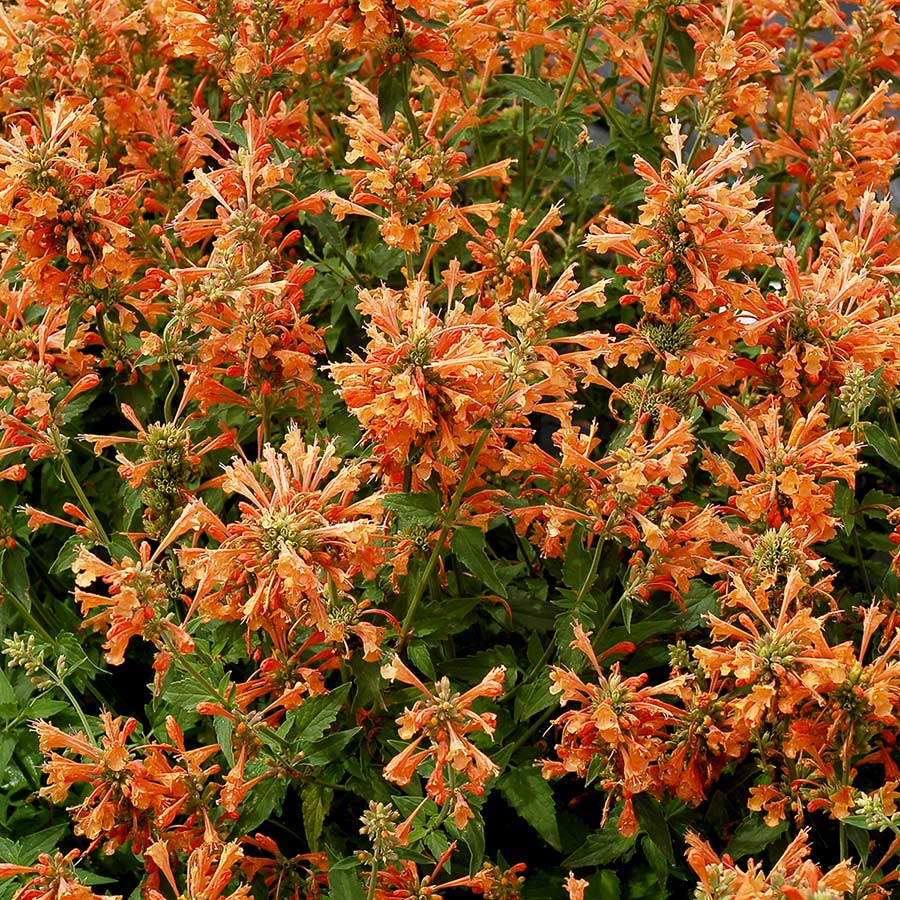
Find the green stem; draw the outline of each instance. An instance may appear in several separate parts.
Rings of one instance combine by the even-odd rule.
[[[589,39],[590,29],[587,23],[583,23],[582,29],[571,68],[555,109],[553,120],[539,158],[524,196],[521,205],[523,209],[527,208],[527,204],[532,195],[537,184],[537,180],[545,164],[556,138],[561,116],[566,106]]]
[[[657,93],[664,55],[665,43],[668,30],[668,13],[664,7],[660,12],[660,17],[657,36],[652,65],[650,84],[648,90],[647,105],[644,118],[644,126],[649,129],[651,127],[655,110]]]
[[[900,431],[894,411],[892,402],[888,402],[886,406],[891,424],[894,437],[900,444]]]
[[[110,539],[103,527],[94,509],[83,490],[69,463],[67,456],[63,453],[60,457],[62,471],[69,485],[81,504],[84,511],[91,521],[99,541],[106,547],[110,547]]]
[[[463,499],[466,487],[482,450],[491,432],[491,423],[487,423],[476,443],[468,460],[451,502],[446,521],[441,530],[426,564],[424,571],[418,582],[401,627],[401,648],[409,641],[411,624],[420,602],[435,570],[445,542],[452,528]]]
[[[377,887],[377,876],[379,867],[377,861],[373,859],[371,872],[370,874],[367,893],[367,900],[374,900],[376,887]]]
[[[86,737],[89,741],[93,741],[93,731],[88,722],[87,718],[78,701],[61,678],[51,669],[43,663],[40,667],[47,675],[50,680],[61,690],[77,713]]]
[[[590,589],[596,577],[601,555],[605,542],[605,537],[608,525],[610,520],[607,520],[598,537],[588,572],[575,599],[575,609],[578,609],[585,595]]]

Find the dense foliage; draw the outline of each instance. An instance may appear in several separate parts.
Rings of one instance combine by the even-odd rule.
[[[0,513],[4,666],[0,678],[0,900],[315,900],[726,898],[890,897],[900,851],[900,582],[895,545],[900,542],[900,236],[890,191],[900,152],[899,0],[652,0],[7,0],[0,9]]]

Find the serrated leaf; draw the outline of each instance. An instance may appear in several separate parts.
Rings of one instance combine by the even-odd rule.
[[[606,865],[632,852],[636,843],[635,838],[624,838],[612,823],[617,818],[615,811],[610,817],[610,823],[600,830],[589,835],[584,844],[563,861],[563,866],[570,868],[581,868]]]
[[[353,738],[357,734],[362,730],[359,726],[331,734],[319,740],[309,749],[305,753],[303,760],[308,766],[322,766],[339,759],[343,750]]]
[[[24,711],[24,716],[30,719],[45,719],[71,708],[68,702],[42,696],[36,698],[28,704]]]
[[[401,494],[387,494],[382,499],[383,508],[395,514],[400,521],[402,528],[417,525],[427,526],[433,524],[440,512],[440,502],[435,495],[428,493],[417,493]]]
[[[454,532],[450,545],[453,552],[466,567],[488,587],[504,598],[508,597],[506,587],[500,580],[491,562],[485,552],[485,537],[481,529],[475,526],[460,526]]]
[[[308,698],[300,707],[289,714],[290,732],[300,743],[303,749],[320,740],[339,714],[345,702],[351,687],[349,683],[340,686],[329,694],[322,694]]]
[[[313,852],[318,852],[326,811],[326,806],[330,798],[325,795],[325,788],[313,782],[309,782],[304,786],[302,794],[302,808],[304,833],[309,847]]]
[[[860,857],[861,862],[864,867],[867,864],[870,846],[870,836],[866,830],[850,824],[845,824],[846,833],[850,841],[853,845]]]
[[[562,848],[552,789],[537,768],[519,768],[511,771],[501,778],[498,785],[501,793],[509,804],[525,821],[529,823],[548,844],[559,852]]]
[[[563,564],[563,583],[574,590],[580,590],[582,586],[589,577],[593,554],[587,551],[583,543],[583,530],[580,526],[575,532],[567,547]]]
[[[235,766],[235,759],[233,751],[233,734],[234,720],[228,717],[220,715],[214,717],[213,723],[217,741],[220,746],[222,752],[231,767]]]
[[[0,562],[0,581],[5,589],[11,593],[29,608],[28,591],[29,583],[25,564],[26,552],[22,546],[17,546],[3,550]]]
[[[895,444],[876,423],[864,423],[863,432],[866,442],[885,462],[894,467],[900,469],[900,455]]]
[[[409,658],[430,680],[437,681],[437,674],[426,645],[421,642],[415,642],[409,645],[408,652]]]
[[[503,74],[495,77],[494,82],[514,95],[530,102],[538,109],[553,109],[557,102],[557,93],[548,83],[532,78],[510,74]]]
[[[537,714],[558,704],[559,699],[550,693],[550,678],[545,672],[536,682],[522,686],[515,700],[514,717],[517,722],[521,723]]]
[[[18,706],[16,695],[13,687],[3,669],[0,669],[0,715],[10,718],[14,716]]]
[[[657,882],[660,888],[664,888],[668,877],[668,865],[669,861],[665,853],[649,835],[645,835],[642,841],[642,850],[646,859],[657,878]]]
[[[30,865],[37,859],[40,853],[52,851],[67,832],[68,828],[64,822],[60,824],[48,827],[33,833],[21,836],[18,843],[22,859],[26,861],[21,864]]]
[[[7,733],[0,736],[0,776],[4,773],[10,761],[17,746],[19,740],[15,734]],[[5,719],[6,714],[0,713]]]
[[[329,867],[329,895],[332,900],[365,900],[365,892],[357,875],[355,869],[339,868],[340,862]],[[359,860],[353,860],[358,864]]]
[[[95,544],[80,535],[73,534],[63,544],[56,559],[50,567],[49,572],[52,574],[62,574],[70,572],[72,565],[77,557],[82,547],[89,548]]]
[[[757,854],[786,832],[787,823],[784,819],[775,827],[769,827],[761,817],[744,820],[737,829],[728,844],[726,850],[734,859],[739,859],[745,856]]]

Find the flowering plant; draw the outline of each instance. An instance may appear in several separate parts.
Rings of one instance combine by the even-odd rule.
[[[894,181],[900,160],[900,4],[895,0],[521,0],[11,0],[0,9],[0,634],[0,900],[329,900],[715,898],[890,898],[900,865],[900,427],[900,243]]]

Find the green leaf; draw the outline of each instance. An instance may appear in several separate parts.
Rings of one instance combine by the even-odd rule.
[[[0,736],[0,776],[4,773],[9,763],[18,744],[19,739],[15,734],[7,733]],[[0,710],[0,716],[6,718],[6,714]]]
[[[869,854],[870,842],[868,831],[850,824],[845,824],[846,833],[850,841],[853,845],[860,857],[861,862],[864,867],[867,863]]]
[[[52,574],[61,574],[70,572],[72,565],[77,557],[82,547],[88,548],[94,546],[93,542],[80,535],[73,534],[63,544],[56,559],[50,567],[49,572]]]
[[[548,83],[536,79],[510,74],[503,74],[495,77],[494,82],[507,90],[515,96],[530,102],[538,109],[553,109],[557,102],[557,93]]]
[[[21,858],[25,861],[20,864],[30,865],[37,859],[40,853],[53,851],[69,829],[64,822],[21,837],[19,843]]]
[[[552,847],[558,851],[562,849],[552,789],[537,768],[519,768],[511,771],[500,779],[498,786],[502,794],[511,807],[536,830],[541,837]]]
[[[639,794],[633,800],[634,809],[640,826],[669,863],[674,864],[675,860],[674,850],[668,824],[658,801],[646,794]]]
[[[379,81],[377,94],[379,113],[382,126],[385,130],[390,128],[394,120],[395,114],[402,104],[407,88],[404,80],[397,71],[388,71],[383,74]]]
[[[558,704],[559,699],[550,693],[550,681],[549,676],[545,671],[535,683],[523,685],[516,697],[514,709],[514,718],[520,724],[542,711]]]
[[[481,529],[475,526],[460,526],[455,531],[451,540],[451,549],[460,561],[464,563],[471,573],[478,577],[483,583],[504,598],[508,597],[506,586],[501,582],[484,550],[485,537]]]
[[[422,642],[415,642],[410,644],[408,651],[409,658],[430,680],[437,681],[437,674],[426,645]]]
[[[402,527],[408,527],[417,525],[428,526],[432,524],[440,514],[440,502],[435,495],[428,493],[419,493],[401,494],[387,494],[382,500],[383,508],[395,514],[399,520]]]
[[[484,824],[480,815],[476,815],[461,833],[462,838],[469,850],[470,854],[469,873],[470,877],[474,876],[480,869],[485,855],[485,841]]]
[[[900,456],[893,440],[889,438],[876,423],[865,423],[862,428],[866,441],[879,457],[893,467],[900,469]]]
[[[330,792],[326,794],[326,789],[312,781],[304,786],[302,793],[302,808],[304,832],[310,850],[318,853],[320,840],[328,805],[330,805]]]
[[[366,895],[355,869],[339,868],[341,861],[329,868],[329,887],[331,900],[365,900]],[[352,858],[358,867],[359,861]]]
[[[333,733],[315,742],[313,746],[306,750],[303,760],[307,765],[318,767],[325,765],[340,758],[343,750],[361,730],[360,726]]]
[[[589,577],[593,554],[586,549],[583,542],[583,529],[579,526],[575,531],[567,547],[563,564],[563,583],[574,590],[580,590],[582,586]]]
[[[768,826],[761,817],[753,817],[742,822],[735,832],[728,844],[726,850],[734,859],[757,854],[774,841],[783,835],[787,827],[787,822],[783,819],[776,828]]]
[[[666,855],[653,839],[649,835],[645,835],[642,841],[642,850],[656,877],[658,885],[663,889],[668,878],[668,860]]]
[[[675,627],[678,632],[690,631],[700,627],[706,620],[706,614],[719,614],[719,594],[713,587],[698,579],[693,579],[690,583],[689,591],[682,597],[686,608],[675,617]]]
[[[4,718],[12,718],[16,713],[18,706],[16,695],[13,687],[3,669],[0,669],[0,715]]]
[[[423,27],[436,30],[442,30],[448,28],[447,24],[435,19],[425,19],[413,10],[409,8],[401,10],[397,10],[400,16]]]
[[[678,52],[681,63],[685,71],[690,72],[694,70],[696,54],[695,46],[693,40],[687,32],[677,28],[670,27],[668,31],[669,38],[675,45]]]
[[[222,752],[231,767],[235,766],[235,759],[233,751],[233,733],[234,721],[230,718],[223,716],[215,716],[213,723],[217,741],[219,744]]]
[[[12,548],[7,548],[3,550],[0,562],[0,581],[4,587],[25,605],[30,610],[31,605],[28,595],[29,582],[26,569],[26,552],[23,547],[18,545]]]
[[[274,814],[279,812],[287,790],[288,784],[287,780],[275,777],[268,777],[254,787],[242,805],[242,813],[238,823],[242,833],[250,833],[269,819]]]
[[[327,730],[338,716],[346,700],[351,687],[349,683],[340,686],[329,694],[321,694],[307,699],[300,707],[289,714],[290,733],[299,740],[302,748],[321,740]]]
[[[582,868],[606,865],[616,860],[631,854],[634,850],[636,842],[635,838],[626,838],[621,835],[613,823],[617,817],[615,810],[609,817],[610,824],[588,836],[584,844],[563,861],[563,866],[569,868]]]

